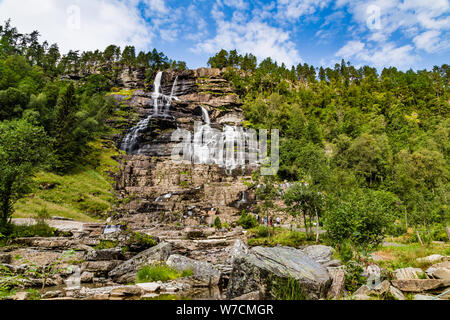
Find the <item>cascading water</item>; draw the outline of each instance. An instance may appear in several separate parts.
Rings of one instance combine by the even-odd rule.
[[[153,115],[156,116],[157,116],[159,111],[158,100],[160,98],[161,92],[160,94],[161,86],[162,72],[158,72],[154,81],[154,91],[152,95],[154,102],[154,111]]]
[[[167,117],[169,113],[172,100],[178,100],[175,96],[175,91],[177,84],[178,76],[175,80],[173,84],[170,96],[167,96],[162,93],[161,87],[161,83],[163,72],[158,72],[155,78],[154,83],[154,90],[152,94],[153,102],[153,113],[146,118],[140,121],[135,127],[131,128],[129,132],[123,140],[120,148],[128,153],[133,153],[137,149],[139,145],[138,141],[139,137],[147,128],[151,119],[159,115],[159,100],[162,99],[166,102],[165,106],[166,106],[163,116]]]
[[[203,120],[206,123],[196,128],[194,135],[194,145],[193,152],[189,157],[194,163],[205,164],[215,164],[225,168],[229,173],[240,165],[243,169],[245,166],[245,148],[246,134],[242,127],[225,125],[222,132],[219,132],[211,128],[209,113],[204,107],[201,107]],[[222,158],[217,152],[226,152]]]

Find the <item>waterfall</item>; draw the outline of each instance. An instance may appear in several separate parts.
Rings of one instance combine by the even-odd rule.
[[[154,91],[152,95],[152,96],[154,100],[154,111],[153,115],[156,116],[157,116],[159,111],[158,108],[158,99],[160,98],[161,82],[162,76],[162,72],[158,72],[154,81]]]
[[[178,100],[175,96],[175,92],[178,82],[178,77],[177,75],[172,86],[171,92],[169,97],[170,98],[166,100],[166,107],[164,112],[164,116],[168,116],[170,111],[170,108],[172,100]]]
[[[210,123],[210,119],[208,111],[203,107],[201,107],[202,112],[204,121],[205,121],[206,125],[208,125],[209,127]]]
[[[144,119],[138,122],[136,126],[131,129],[123,140],[120,148],[128,153],[133,153],[139,146],[138,140],[140,135],[146,130],[148,126],[151,119],[159,115],[159,99],[164,99],[166,102],[166,108],[164,112],[164,116],[167,116],[169,113],[172,100],[179,100],[174,96],[178,78],[177,76],[173,84],[170,96],[167,96],[162,93],[161,87],[161,83],[163,72],[159,71],[157,74],[154,81],[154,90],[152,94],[153,102],[153,113]]]

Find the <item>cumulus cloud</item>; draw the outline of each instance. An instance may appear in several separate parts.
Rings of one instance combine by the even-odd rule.
[[[294,20],[298,19],[303,16],[308,15],[312,15],[318,11],[325,8],[330,4],[331,0],[278,0],[278,15],[280,19]]]
[[[239,24],[234,21],[223,21],[218,25],[217,34],[214,38],[198,43],[194,50],[197,52],[204,52],[209,54],[213,54],[217,52],[221,49],[231,50],[236,49],[242,53],[252,53],[260,60],[270,57],[280,63],[284,63],[289,66],[302,62],[294,43],[290,39],[289,33],[278,28],[271,26],[266,23],[258,21],[252,21],[245,23]]]
[[[0,5],[0,20],[4,21],[11,18],[13,26],[17,27],[19,31],[29,33],[37,29],[45,40],[51,43],[58,43],[62,52],[66,52],[70,49],[87,50],[103,49],[112,43],[121,46],[130,45],[135,45],[137,49],[143,50],[148,48],[151,44],[154,34],[152,29],[141,15],[138,5],[139,1],[135,0],[112,0],[108,1],[88,0],[79,0],[75,2],[71,0],[1,0]]]
[[[416,36],[413,40],[414,44],[418,49],[422,49],[429,53],[433,53],[438,51],[449,46],[449,41],[444,40],[440,40],[441,32],[436,30],[431,30],[422,33]]]
[[[410,45],[406,45],[397,47],[392,43],[385,43],[384,45],[380,46],[369,47],[364,43],[358,40],[354,40],[346,43],[335,55],[335,57],[347,60],[356,59],[357,62],[365,63],[380,68],[392,66],[396,66],[400,68],[409,68],[417,59],[413,52],[414,48]]]

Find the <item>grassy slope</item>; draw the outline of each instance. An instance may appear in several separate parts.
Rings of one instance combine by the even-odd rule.
[[[75,220],[88,222],[101,220],[101,216],[109,210],[114,201],[114,196],[112,190],[112,180],[108,175],[108,171],[116,171],[118,166],[116,162],[110,157],[119,153],[109,141],[98,140],[90,144],[92,151],[87,157],[85,164],[80,164],[74,169],[72,173],[61,176],[47,172],[41,172],[36,175],[33,191],[30,195],[18,201],[15,206],[15,210],[14,218],[31,218],[36,216],[39,210],[46,209],[51,216],[57,216],[70,218]]]

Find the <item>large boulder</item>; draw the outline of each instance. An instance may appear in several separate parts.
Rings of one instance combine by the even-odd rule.
[[[261,247],[255,247],[250,250],[248,254],[239,256],[235,258],[227,292],[228,299],[232,299],[255,291],[260,291],[262,299],[272,299],[276,298],[275,293],[279,289],[277,284],[281,284],[289,279],[293,279],[297,281],[306,299],[316,299],[325,298],[332,282],[332,278],[326,269],[321,265],[315,261],[301,250],[289,247],[277,247],[273,248]]]
[[[304,253],[308,255],[310,257],[315,261],[319,263],[324,264],[330,262],[332,256],[334,251],[332,247],[327,246],[323,245],[312,245],[314,246],[309,246],[303,249]]]
[[[209,287],[218,285],[220,280],[221,274],[214,266],[209,263],[201,261],[197,261],[180,255],[171,255],[167,261],[167,265],[175,269],[180,272],[190,270],[193,272],[193,276],[191,278],[194,286],[203,287]]]
[[[143,266],[148,264],[152,264],[158,262],[166,261],[170,255],[172,248],[171,244],[166,242],[161,242],[161,243],[151,248],[144,251],[130,259],[122,263],[115,268],[109,272],[109,276],[115,281],[119,283],[127,283],[131,280],[134,280],[138,270]]]

